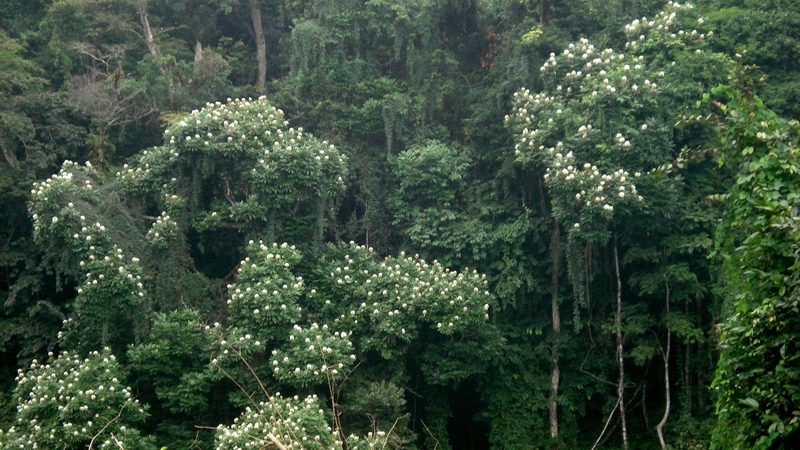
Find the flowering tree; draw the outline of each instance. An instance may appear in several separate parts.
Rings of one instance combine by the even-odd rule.
[[[338,432],[330,427],[328,417],[315,394],[302,399],[297,396],[290,398],[284,398],[277,393],[271,397],[269,402],[263,402],[253,407],[248,407],[238,421],[229,427],[220,426],[217,431],[217,449],[222,450],[232,449],[241,450],[254,447],[298,448],[320,450],[335,450],[343,448],[344,443],[340,438]],[[346,448],[357,450],[366,450],[379,447],[384,449],[387,440],[385,432],[376,432],[364,437],[350,435],[346,440]]]
[[[686,85],[688,93],[703,83],[703,76],[688,77],[685,73],[701,63],[719,65],[725,58],[705,54],[706,40],[713,32],[684,31],[686,27],[702,27],[704,20],[692,15],[693,6],[670,1],[665,9],[652,18],[636,19],[624,28],[628,39],[623,52],[596,49],[586,38],[570,45],[559,55],[551,54],[541,67],[544,90],[536,95],[525,89],[514,94],[514,114],[505,118],[517,133],[516,160],[524,165],[543,168],[553,218],[551,248],[551,301],[553,329],[551,391],[549,402],[551,437],[558,438],[557,402],[560,378],[559,361],[559,343],[561,331],[560,300],[558,296],[558,276],[561,254],[561,226],[568,226],[567,267],[575,295],[575,328],[580,328],[579,310],[590,303],[590,271],[592,248],[606,246],[612,236],[613,263],[616,276],[616,300],[613,329],[616,343],[616,357],[619,373],[615,410],[619,408],[622,426],[624,447],[628,446],[623,396],[624,391],[622,282],[620,274],[617,237],[621,217],[645,206],[645,199],[658,197],[665,183],[641,175],[670,160],[673,152],[674,109],[687,93],[678,88],[677,80]]]
[[[485,277],[477,273],[459,273],[445,268],[436,262],[429,264],[418,256],[377,260],[371,250],[354,244],[328,247],[307,279],[290,275],[300,258],[300,252],[287,244],[265,244],[260,241],[248,244],[249,255],[240,263],[238,282],[228,286],[229,327],[217,323],[205,329],[218,340],[211,347],[211,365],[243,385],[254,385],[266,403],[248,401],[250,407],[233,428],[220,428],[217,442],[226,442],[232,436],[246,443],[242,429],[251,429],[257,433],[279,402],[299,402],[269,393],[265,386],[290,386],[294,389],[327,388],[334,408],[329,429],[323,434],[312,430],[287,434],[277,432],[279,424],[264,428],[262,439],[279,441],[287,447],[296,439],[311,438],[323,445],[368,445],[383,436],[377,428],[365,440],[344,434],[337,409],[341,383],[359,360],[368,359],[373,351],[389,364],[383,377],[399,376],[404,368],[395,363],[427,329],[443,337],[460,334],[463,339],[487,320],[493,299],[487,290]],[[465,378],[464,372],[449,372],[447,358],[432,363],[429,382],[437,383]],[[309,398],[294,407],[302,411],[317,400]],[[260,355],[270,355],[264,366],[247,362],[265,360]],[[354,383],[364,383],[356,372]],[[324,416],[314,416],[316,421],[324,421]]]
[[[142,152],[136,168],[125,165],[116,177],[131,201],[139,201],[144,212],[161,211],[154,216],[144,215],[151,223],[144,234],[137,229],[141,219],[133,215],[118,201],[118,188],[103,183],[99,174],[89,163],[85,167],[66,161],[60,173],[34,186],[29,207],[34,219],[35,237],[46,244],[62,272],[80,280],[75,308],[75,327],[92,331],[76,334],[89,346],[110,344],[113,339],[147,328],[133,325],[133,321],[141,318],[142,303],[151,293],[164,308],[174,308],[174,301],[164,300],[165,293],[158,290],[158,281],[146,291],[141,281],[144,274],[157,278],[187,270],[191,263],[185,238],[187,232],[232,228],[244,234],[283,234],[320,241],[324,227],[325,207],[343,188],[346,171],[345,158],[332,146],[292,128],[287,130],[283,114],[263,98],[252,102],[238,99],[226,105],[218,104],[193,113],[191,126],[183,119],[165,131],[171,140],[162,147]]]
[[[417,338],[426,326],[444,335],[468,332],[471,327],[478,326],[489,318],[488,312],[494,301],[488,290],[485,275],[467,271],[460,273],[444,267],[438,262],[429,263],[417,256],[407,256],[404,252],[397,258],[386,257],[381,263],[375,259],[370,249],[352,244],[334,248],[315,274],[319,279],[321,290],[311,293],[320,311],[330,321],[350,327],[359,338],[362,350],[377,350],[384,358],[392,359],[404,351],[404,345]]]
[[[107,348],[100,352],[94,351],[84,358],[77,353],[64,352],[56,357],[51,353],[49,362],[43,363],[34,360],[27,371],[19,370],[14,396],[17,407],[16,423],[5,433],[0,432],[0,443],[3,448],[51,448],[78,449],[88,448],[117,449],[156,449],[151,440],[144,437],[132,425],[143,421],[148,415],[144,406],[132,396],[131,388],[124,386],[120,380],[124,378],[124,374],[114,355]]]
[[[277,239],[310,240],[320,244],[324,229],[325,210],[330,201],[343,191],[347,174],[346,157],[326,141],[320,141],[305,133],[302,128],[289,128],[283,113],[262,97],[256,100],[237,99],[208,105],[171,125],[165,132],[165,145],[141,152],[134,165],[124,165],[117,178],[127,192],[157,206],[178,223],[182,233],[192,228],[199,231],[229,227],[238,229],[247,236],[266,236],[269,242]],[[161,232],[154,239],[168,239]]]
[[[249,240],[245,255],[232,272],[223,311],[196,311],[183,307],[169,314],[157,311],[176,308],[177,299],[166,299],[158,286],[175,264],[191,265],[188,236],[220,229],[234,229],[240,239],[250,236],[321,240],[326,206],[345,187],[346,159],[332,146],[287,126],[282,113],[263,98],[211,105],[178,121],[164,132],[169,140],[161,147],[144,151],[115,175],[117,184],[104,184],[95,168],[66,161],[60,173],[35,186],[30,204],[37,239],[50,245],[76,283],[77,299],[63,337],[66,346],[85,351],[109,342],[119,347],[130,341],[132,329],[140,333],[128,354],[136,373],[151,376],[156,397],[169,411],[193,414],[210,405],[205,399],[224,377],[241,387],[236,404],[249,407],[231,427],[219,427],[217,445],[249,446],[259,442],[291,447],[300,442],[318,442],[321,447],[374,445],[388,439],[376,422],[358,438],[344,433],[337,407],[343,381],[361,358],[385,365],[391,377],[402,376],[404,368],[396,363],[412,344],[436,349],[437,342],[457,349],[484,325],[493,301],[486,278],[475,271],[460,273],[416,256],[377,260],[371,249],[355,245],[313,246],[305,253],[294,245],[273,243],[268,239]],[[427,358],[429,382],[438,383],[465,378],[471,370],[453,370],[453,362],[432,353]],[[332,413],[320,412],[312,391],[327,389],[331,398]],[[273,393],[280,387],[312,395],[305,401]],[[280,430],[299,420],[317,423],[304,429]],[[369,385],[370,378],[353,376],[356,385]],[[210,325],[209,314],[220,314],[223,320]],[[314,406],[306,419],[292,416]],[[207,367],[191,361],[195,357],[207,358]],[[153,314],[153,324],[144,323]]]
[[[129,256],[114,238],[131,229],[121,226],[109,230],[104,222],[118,210],[119,205],[107,200],[108,191],[103,189],[98,172],[88,163],[84,167],[67,160],[59,173],[44,181],[35,183],[29,206],[34,222],[34,238],[46,244],[64,272],[78,279],[77,295],[73,304],[73,315],[65,330],[71,348],[93,349],[126,341],[133,332],[135,319],[145,296],[139,258]],[[118,242],[135,242],[137,233],[134,228],[133,235]]]

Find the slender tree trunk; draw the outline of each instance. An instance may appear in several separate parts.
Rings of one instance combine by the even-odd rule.
[[[202,45],[200,41],[196,41],[194,53],[194,63],[196,64],[202,60]]]
[[[696,327],[701,330],[703,325],[702,320],[701,309],[702,311],[701,297],[696,298],[696,314]],[[696,375],[698,382],[698,384],[703,385],[702,381],[704,378],[704,374],[703,367],[701,364],[697,369]],[[700,392],[696,399],[697,405],[701,410],[705,407],[704,400],[704,396]],[[703,350],[703,341],[701,340],[697,342],[698,349],[698,353],[702,354]]]
[[[154,38],[147,14],[147,0],[137,0],[137,7],[140,18],[145,43],[151,55],[155,59],[156,66],[161,74],[163,76],[169,80],[169,98],[172,99],[173,95],[174,87],[172,78],[168,76],[168,71],[161,65],[160,60],[162,54],[158,45],[154,42]]]
[[[551,392],[548,400],[550,433],[552,438],[556,438],[559,436],[557,399],[560,381],[559,356],[561,325],[559,302],[558,295],[561,247],[560,238],[560,229],[558,221],[554,221],[554,226],[551,245],[551,305],[554,339],[552,353]]]
[[[618,399],[623,438],[623,449],[628,450],[627,426],[626,421],[624,399],[624,378],[625,378],[623,353],[624,349],[621,320],[622,312],[622,295],[621,290],[622,286],[618,254],[617,238],[615,233],[614,240],[614,258],[617,281],[617,299],[615,319],[617,357],[619,369],[618,392]]]
[[[669,362],[671,346],[671,331],[668,325],[667,327],[667,335],[666,350],[663,356],[665,373],[664,379],[666,398],[666,402],[664,414],[661,420],[657,426],[657,433],[662,449],[666,450],[667,448],[663,434],[663,428],[667,421],[669,416],[671,404],[670,391],[669,368]],[[669,314],[670,296],[670,288],[669,283],[665,283],[666,293],[666,313]]]
[[[162,55],[158,46],[155,44],[153,34],[149,22],[147,12],[147,0],[137,0],[137,7],[143,32],[145,43],[151,55],[155,57],[161,57]]]
[[[3,146],[2,148],[6,160],[11,167],[11,168],[15,170],[19,168],[19,164],[13,150]]]
[[[691,415],[693,393],[692,395],[692,379],[690,370],[691,350],[691,344],[687,342],[685,346],[684,366],[684,370],[685,408],[685,414]],[[689,305],[687,300],[684,306],[684,312],[688,318],[689,315]]]
[[[105,120],[101,120],[98,126],[98,131],[96,143],[96,161],[94,161],[96,165],[101,167],[105,166],[105,161],[107,156],[105,150],[105,146],[107,123]]]
[[[260,92],[264,92],[266,83],[266,71],[267,67],[266,52],[266,44],[261,15],[259,0],[249,0],[250,12],[254,30],[254,35],[257,48],[257,54],[258,72],[257,87]]]
[[[550,16],[549,12],[551,4],[549,0],[540,0],[538,7],[539,11],[538,10],[539,16],[539,21],[542,26],[547,26],[549,22]]]

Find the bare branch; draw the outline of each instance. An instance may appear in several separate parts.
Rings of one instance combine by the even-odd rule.
[[[425,421],[420,420],[421,423],[425,429],[431,437],[436,443],[433,450],[437,450],[438,449],[440,445],[440,441],[437,439],[435,437],[424,422]]]
[[[287,450],[285,446],[281,443],[277,439],[272,433],[268,433],[267,438],[280,450]]]
[[[594,343],[591,347],[579,369],[583,373],[593,378],[598,381],[614,386],[616,386],[616,384],[593,374],[584,369],[584,367],[588,360],[590,355],[594,352],[594,347],[595,349]]]
[[[88,450],[92,450],[95,440],[114,422],[120,419],[121,415],[125,408],[131,401],[129,398],[122,406],[119,411],[117,415],[106,423],[97,434],[94,435],[89,443]],[[119,448],[122,448],[121,444]],[[113,438],[113,433],[112,436]],[[116,442],[116,437],[115,440]]]

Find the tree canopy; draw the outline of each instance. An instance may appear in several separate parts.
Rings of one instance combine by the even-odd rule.
[[[116,448],[319,449],[794,448],[800,426],[798,286],[798,26],[797,2],[657,1],[365,1],[46,0],[7,3],[0,18],[0,213],[0,233],[0,448]]]

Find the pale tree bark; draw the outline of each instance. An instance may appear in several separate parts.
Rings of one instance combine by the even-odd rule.
[[[561,249],[560,236],[560,229],[558,221],[554,221],[553,234],[551,240],[551,300],[552,322],[554,337],[552,352],[552,361],[553,365],[551,375],[551,392],[548,399],[549,419],[549,425],[551,437],[556,439],[559,435],[558,416],[558,404],[557,399],[560,381],[559,353],[561,326],[560,311],[558,293]]]
[[[261,15],[259,0],[249,0],[250,13],[254,30],[254,37],[256,42],[258,70],[257,87],[260,92],[264,92],[266,83],[266,71],[267,67],[266,52],[266,44]]]
[[[665,375],[664,379],[665,385],[666,401],[664,414],[656,429],[662,449],[666,450],[667,448],[663,434],[663,428],[667,421],[669,416],[671,405],[669,371],[669,362],[671,346],[671,331],[668,325],[667,328],[667,334],[666,349],[663,356],[664,360],[664,365]],[[666,313],[669,314],[670,304],[670,286],[668,282],[665,283],[666,295]]]
[[[7,148],[4,146],[2,146],[5,159],[12,168],[13,169],[18,169],[19,165],[18,161],[12,149]]]
[[[149,23],[147,12],[147,0],[137,0],[137,7],[143,32],[143,38],[148,49],[151,55],[155,57],[161,57],[162,55],[158,46],[154,41],[152,30]]]
[[[194,60],[195,64],[196,64],[202,60],[202,46],[200,42],[201,41],[196,41],[196,43],[194,53]]]
[[[617,238],[615,233],[614,238],[614,258],[617,282],[617,298],[615,320],[617,356],[619,371],[619,378],[617,387],[618,399],[623,438],[623,448],[626,450],[629,448],[628,442],[624,398],[624,379],[625,375],[624,368],[624,360],[623,355],[624,347],[622,331],[622,287],[619,262],[618,253]]]
[[[142,37],[150,53],[154,58],[158,69],[162,76],[169,78],[166,69],[159,63],[162,56],[160,49],[154,40],[154,38],[147,14],[147,0],[137,0],[137,7],[140,19],[142,30]],[[172,97],[173,85],[171,78],[170,79],[170,97]]]

